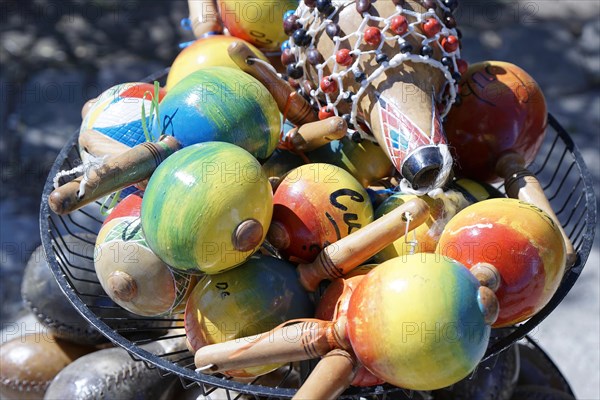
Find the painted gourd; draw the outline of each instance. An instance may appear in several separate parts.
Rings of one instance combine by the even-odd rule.
[[[167,81],[165,87],[167,91],[174,87],[177,83],[190,74],[200,69],[217,66],[222,66],[234,68],[238,68],[229,56],[227,52],[228,46],[234,41],[238,41],[241,39],[230,36],[220,35],[213,35],[198,39],[181,51],[174,61],[167,77]],[[268,61],[259,50],[249,43],[245,43],[252,51],[257,58]]]
[[[232,144],[223,142],[207,142],[190,146],[180,150],[165,160],[156,170],[150,179],[144,195],[141,217],[144,234],[151,249],[172,268],[186,273],[217,273],[241,264],[258,249],[265,237],[271,220],[273,207],[271,187],[257,160],[245,150]]]
[[[188,345],[193,351],[208,344],[217,343],[267,331],[291,319],[312,317],[314,308],[307,293],[298,282],[294,266],[286,262],[269,256],[256,255],[251,257],[242,265],[232,270],[203,277],[197,285],[187,303],[185,315],[185,326]],[[227,375],[239,377],[250,377],[265,374],[278,368],[280,364],[273,364],[264,366],[228,371]]]
[[[160,104],[159,117],[154,119],[153,133],[157,139],[157,132],[173,136],[185,147],[193,144],[210,141],[219,141],[233,143],[243,148],[259,159],[265,159],[273,152],[278,142],[281,125],[281,117],[276,103],[265,87],[253,77],[236,68],[222,67],[210,67],[192,73],[184,78],[171,89]]]
[[[491,199],[469,206],[454,217],[446,226],[441,236],[436,252],[453,258],[470,268],[480,262],[492,264],[497,270],[501,278],[500,285],[496,293],[500,306],[500,314],[493,327],[500,327],[512,325],[531,317],[547,303],[558,288],[564,272],[565,262],[565,247],[559,230],[551,218],[544,212],[531,204],[513,199]]]
[[[289,10],[294,10],[298,7],[298,2],[293,0],[260,0],[256,1],[234,0],[219,0],[218,3],[221,19],[231,35],[245,40],[251,43],[263,51],[279,51],[281,45],[287,38],[282,25],[284,13]]]
[[[323,248],[373,221],[373,210],[366,190],[347,172],[337,166],[321,163],[305,165],[290,171],[278,186],[274,196],[273,221],[269,230],[269,242],[279,249],[282,255],[294,261],[312,262]]]
[[[511,63],[496,61],[487,61],[471,65],[460,83],[460,102],[454,106],[448,115],[445,127],[448,141],[454,152],[455,164],[455,172],[459,175],[486,182],[494,182],[500,180],[495,171],[497,161],[506,152],[516,152],[524,158],[526,167],[532,162],[538,151],[544,137],[547,124],[547,110],[544,96],[534,79],[519,67]]]
[[[380,265],[365,276],[353,292],[349,302],[347,331],[351,345],[360,362],[374,374],[387,382],[400,387],[416,390],[431,390],[448,386],[467,376],[476,366],[483,356],[489,340],[490,328],[484,321],[483,307],[479,301],[479,283],[462,264],[450,259],[433,254],[422,253],[392,259]]]
[[[104,223],[97,236],[94,262],[95,270],[101,285],[110,298],[125,309],[137,315],[148,316],[166,315],[182,311],[186,300],[196,281],[195,277],[171,270],[148,246],[141,228],[140,210],[143,196],[143,192],[137,192],[128,196],[118,204]]]

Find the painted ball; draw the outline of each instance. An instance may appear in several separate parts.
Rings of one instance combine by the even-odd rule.
[[[298,262],[312,262],[324,247],[348,235],[373,221],[373,210],[367,192],[355,178],[343,169],[333,165],[321,163],[304,165],[289,172],[279,184],[274,196],[273,220],[269,232],[269,242],[279,249],[283,256]]]
[[[375,375],[389,383],[404,388],[415,390],[432,390],[448,386],[464,378],[474,369],[485,353],[489,341],[490,327],[485,323],[482,308],[478,300],[479,283],[466,267],[456,261],[434,254],[422,253],[392,259],[375,268],[365,276],[355,289],[349,301],[347,331],[352,347],[359,361]]]
[[[294,266],[285,261],[264,255],[254,255],[238,268],[220,273],[203,277],[197,285],[187,303],[185,315],[185,326],[189,347],[194,351],[206,345],[266,332],[289,320],[300,318],[309,318],[313,316],[314,309],[307,293],[299,283]],[[249,377],[265,374],[279,367],[279,363],[270,365],[227,371],[228,376]]]
[[[502,154],[512,150],[525,158],[525,165],[529,165],[535,157],[543,140],[547,123],[547,109],[544,95],[535,80],[526,72],[514,64],[497,61],[486,61],[470,65],[460,84],[460,101],[451,110],[444,125],[449,145],[454,152],[455,170],[458,175],[486,182],[493,182],[501,180],[494,171],[497,161]]]
[[[217,66],[222,66],[234,68],[238,68],[237,64],[231,59],[227,51],[228,46],[235,41],[242,41],[242,39],[230,36],[220,35],[212,35],[196,40],[192,44],[181,51],[174,61],[167,77],[167,81],[165,87],[168,91],[184,78],[190,74],[200,69]],[[268,61],[262,52],[249,43],[245,43],[252,51],[257,58]]]
[[[169,91],[161,103],[159,111],[159,119],[155,118],[153,132],[161,132],[175,137],[185,147],[193,144],[210,141],[219,141],[232,143],[243,148],[259,159],[267,158],[274,150],[278,142],[281,124],[281,119],[277,104],[265,87],[258,80],[238,69],[223,67],[210,67],[192,73],[184,78]]]
[[[453,218],[446,226],[440,238],[436,252],[453,258],[470,268],[480,262],[490,263],[498,270],[501,280],[500,285],[496,293],[500,307],[500,313],[493,327],[510,326],[529,318],[542,308],[556,292],[564,273],[565,263],[565,251],[563,239],[554,221],[544,212],[531,204],[514,199],[503,198],[486,200],[467,207]]]
[[[283,15],[289,10],[295,10],[298,6],[298,1],[292,0],[259,0],[255,1],[237,0],[219,0],[218,3],[220,15],[225,26],[233,36],[244,39],[264,51],[278,51],[284,41],[288,38],[283,29]]]
[[[152,175],[145,191],[141,215],[143,231],[149,246],[170,268],[189,273],[217,273],[241,264],[262,244],[271,221],[273,205],[271,187],[258,162],[250,153],[235,145],[223,142],[206,142],[183,148],[165,160]]]

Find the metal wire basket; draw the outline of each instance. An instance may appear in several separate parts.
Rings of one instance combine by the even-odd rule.
[[[77,310],[93,325],[112,342],[128,351],[133,358],[145,363],[152,368],[157,367],[164,375],[177,374],[185,388],[198,383],[206,396],[217,388],[225,388],[229,399],[245,393],[255,398],[291,398],[297,390],[291,386],[292,371],[299,371],[300,383],[306,378],[315,362],[308,362],[287,366],[277,381],[268,387],[261,377],[250,383],[240,383],[218,375],[207,375],[195,372],[192,354],[186,351],[166,353],[149,352],[140,346],[144,344],[185,336],[182,315],[166,319],[140,317],[122,328],[112,329],[121,317],[110,316],[110,309],[119,307],[102,305],[88,294],[78,292],[76,282],[83,279],[99,285],[92,270],[78,266],[94,255],[73,253],[61,240],[61,235],[70,234],[78,237],[85,233],[97,234],[104,218],[99,213],[101,204],[96,202],[66,216],[55,215],[50,211],[47,200],[53,188],[53,178],[58,171],[72,168],[81,162],[77,144],[78,135],[76,133],[64,147],[56,159],[45,186],[41,202],[40,223],[42,241],[49,264],[61,288]],[[529,169],[535,173],[578,254],[576,263],[565,274],[558,290],[552,299],[538,314],[519,326],[504,329],[499,339],[492,341],[484,359],[496,356],[527,334],[553,311],[568,293],[581,273],[591,249],[596,225],[596,203],[591,177],[577,148],[568,134],[550,114],[549,125],[545,139],[537,158]],[[388,385],[366,388],[350,388],[343,394],[344,398],[387,398],[391,392],[398,392],[393,398],[405,396],[401,389]],[[134,340],[125,338],[138,322],[145,327],[146,334],[138,334]],[[158,331],[171,328],[167,336],[158,337],[153,331]],[[76,270],[85,274],[85,279],[71,271]]]

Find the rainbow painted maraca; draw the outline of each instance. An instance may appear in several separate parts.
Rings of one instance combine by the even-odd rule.
[[[272,257],[260,255],[253,255],[242,265],[232,270],[203,277],[192,293],[187,303],[185,317],[186,334],[190,350],[194,352],[204,346],[251,335],[270,330],[291,319],[306,318],[313,315],[313,306],[306,291],[301,287],[296,277],[293,265]],[[279,364],[268,363],[268,365],[244,369],[235,369],[226,371],[227,375],[238,377],[250,377],[265,374],[279,367]]]
[[[436,252],[455,259],[469,268],[483,284],[495,289],[500,304],[500,313],[494,327],[502,327],[512,325],[526,320],[546,305],[557,289],[563,276],[565,265],[565,248],[559,229],[547,213],[528,203],[514,199],[491,199],[477,203],[466,208],[449,221],[441,235]]]
[[[389,383],[408,389],[431,390],[451,385],[463,378],[474,369],[485,353],[490,333],[490,324],[494,319],[493,309],[497,309],[497,300],[489,288],[481,286],[463,265],[453,260],[433,254],[422,253],[391,260],[375,268],[364,277],[350,298],[347,317],[331,322],[312,320],[279,328],[263,334],[236,341],[203,347],[195,353],[195,365],[206,372],[215,372],[270,362],[281,362],[315,358],[323,355],[335,348],[350,350],[370,372]]]
[[[445,125],[449,142],[455,150],[459,174],[470,178],[491,182],[504,179],[507,196],[532,203],[550,215],[560,230],[566,247],[568,267],[576,261],[575,251],[559,220],[555,214],[536,177],[526,169],[535,158],[544,137],[547,124],[547,112],[545,98],[540,88],[531,76],[514,64],[497,61],[485,61],[471,66],[460,84],[461,90],[460,101],[449,114]]]
[[[267,239],[286,257],[298,262],[312,262],[323,248],[359,229],[373,221],[373,210],[367,192],[348,172],[334,165],[321,163],[304,165],[289,172],[279,184],[273,198],[273,216]]]
[[[242,263],[257,250],[265,238],[273,210],[271,187],[258,162],[252,155],[240,147],[224,142],[207,142],[189,146],[177,152],[160,164],[149,180],[143,199],[141,216],[143,231],[149,246],[163,261],[176,270],[189,273],[218,273]]]

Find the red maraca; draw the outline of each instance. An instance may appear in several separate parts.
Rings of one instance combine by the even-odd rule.
[[[510,197],[517,198],[534,204],[550,215],[558,226],[564,239],[567,253],[567,265],[572,265],[576,257],[575,252],[569,240],[536,178],[526,168],[534,159],[544,138],[547,121],[547,112],[545,99],[541,90],[533,78],[520,68],[510,63],[495,61],[487,61],[472,65],[460,84],[460,101],[448,115],[445,127],[449,143],[455,152],[457,173],[466,177],[487,182],[494,182],[504,178],[506,192]]]
[[[362,364],[377,377],[397,386],[417,390],[432,390],[453,384],[468,375],[482,358],[487,347],[490,331],[489,323],[494,322],[497,300],[489,288],[481,286],[463,265],[453,260],[433,254],[422,253],[394,259],[380,265],[365,276],[350,297],[347,318],[340,317],[335,321],[311,320],[278,328],[264,334],[204,347],[195,353],[195,363],[199,370],[214,372],[269,362],[295,361],[319,357],[337,348],[354,353]]]
[[[508,326],[526,320],[546,305],[557,289],[564,273],[565,257],[564,245],[558,228],[553,220],[544,212],[531,204],[514,199],[504,199],[486,200],[467,207],[448,222],[440,238],[436,252],[445,256],[451,257],[469,267],[482,283],[493,288],[498,285],[497,294],[500,306],[500,313],[494,327]],[[488,274],[487,278],[479,274]]]

